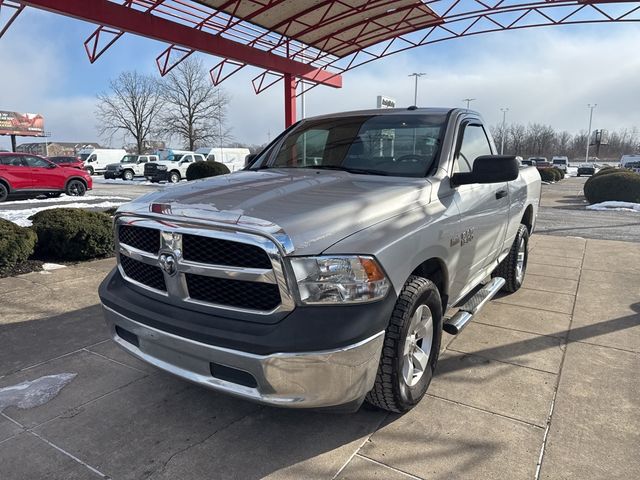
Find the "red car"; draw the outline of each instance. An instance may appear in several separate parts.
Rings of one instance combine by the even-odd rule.
[[[68,156],[54,156],[50,157],[47,157],[48,160],[62,167],[71,167],[73,168],[84,169],[84,163],[80,157]]]
[[[2,152],[0,156],[0,202],[4,201],[11,194],[47,194],[51,196],[58,196],[62,193],[73,196],[83,196],[87,190],[92,189],[92,178],[86,171],[75,168],[59,166],[40,156],[29,154]]]

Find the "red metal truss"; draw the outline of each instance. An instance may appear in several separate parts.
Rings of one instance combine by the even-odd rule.
[[[0,13],[9,11],[9,17],[4,21],[4,25],[0,24],[0,39],[2,37],[23,10],[25,6],[15,1],[0,0]]]

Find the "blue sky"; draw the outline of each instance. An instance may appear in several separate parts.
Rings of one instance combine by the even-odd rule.
[[[614,129],[640,127],[640,27],[639,23],[543,28],[477,36],[423,47],[376,62],[346,74],[343,89],[317,88],[307,95],[307,116],[335,111],[375,107],[375,97],[380,94],[395,98],[400,106],[412,104],[414,81],[406,76],[413,71],[428,72],[420,82],[419,106],[458,106],[465,97],[477,98],[473,105],[491,124],[501,120],[500,107],[510,107],[508,121],[546,123],[573,133],[587,129],[587,103],[597,103],[594,127]],[[87,23],[27,8],[0,41],[0,109],[42,113],[53,141],[100,141],[96,130],[95,95],[107,88],[109,80],[124,70],[135,69],[157,75],[155,57],[166,47],[162,43],[126,34],[92,66],[84,53],[83,41],[96,27]],[[250,81],[260,70],[247,68],[222,85],[230,95],[229,123],[236,142],[263,143],[283,127],[282,87],[277,85],[258,96],[254,94]],[[203,56],[206,66],[214,66],[219,59]],[[8,137],[0,137],[0,149],[9,145]],[[122,139],[114,138],[112,146],[121,146]]]

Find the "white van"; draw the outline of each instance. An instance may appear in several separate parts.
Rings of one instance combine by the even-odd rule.
[[[119,163],[121,160],[127,153],[124,149],[84,149],[79,151],[78,155],[84,162],[85,170],[91,175],[98,173],[103,173],[106,169],[107,165],[114,163]]]
[[[620,167],[623,169],[629,169],[634,171],[640,174],[640,154],[628,154],[622,156],[620,162]]]
[[[205,156],[207,160],[214,161],[225,164],[231,172],[244,168],[246,156],[250,154],[249,148],[199,148],[195,152]]]
[[[569,161],[567,156],[554,156],[552,159],[552,163],[553,167],[557,168],[567,173],[567,169]]]

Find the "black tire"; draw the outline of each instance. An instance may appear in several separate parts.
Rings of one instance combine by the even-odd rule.
[[[65,191],[67,195],[72,196],[83,196],[86,192],[86,185],[81,180],[73,179],[68,182]]]
[[[4,202],[7,198],[9,193],[7,186],[4,183],[0,182],[0,202]]]
[[[366,401],[377,407],[391,412],[402,413],[411,409],[420,401],[426,392],[433,376],[439,354],[442,331],[442,308],[440,294],[434,283],[427,279],[412,275],[405,284],[398,298],[385,333],[384,343],[374,387],[366,396]],[[419,379],[414,385],[410,385],[405,379],[403,371],[405,346],[408,336],[412,334],[410,330],[412,319],[418,308],[423,306],[427,307],[432,319],[432,336],[428,359]]]
[[[62,192],[50,192],[45,195],[49,198],[57,198],[61,196],[62,194]]]
[[[134,179],[134,173],[132,170],[128,169],[124,171],[122,175],[122,179],[126,181],[130,181]]]
[[[181,180],[181,176],[179,172],[177,171],[171,171],[169,174],[168,179],[169,183],[177,183]]]
[[[95,172],[94,171],[93,167],[89,166],[87,167],[85,167],[85,169],[89,174],[89,175],[93,176]]]
[[[521,224],[508,255],[505,258],[492,273],[492,277],[501,277],[505,279],[505,284],[502,288],[502,291],[512,293],[516,291],[521,287],[525,277],[528,258],[528,247],[529,233],[528,229],[525,225]],[[521,271],[519,268],[519,256],[521,245],[523,241],[524,251],[524,255],[521,266]]]

